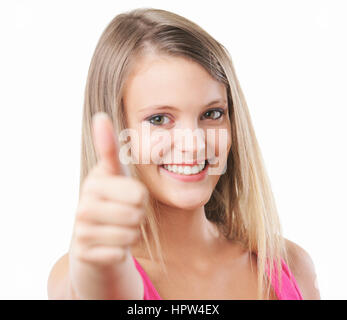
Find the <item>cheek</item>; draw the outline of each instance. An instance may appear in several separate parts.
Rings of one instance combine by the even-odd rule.
[[[213,131],[207,133],[207,145],[208,153],[213,156],[218,157],[221,159],[227,158],[231,145],[231,136],[230,132],[231,131],[226,128],[221,128],[223,129],[216,129]]]
[[[172,139],[170,133],[164,130],[151,130],[146,127],[138,131],[134,132],[131,145],[131,153],[136,164],[159,164],[163,162],[163,158],[168,158],[170,154]]]
[[[146,154],[150,154],[151,162],[151,163],[155,164],[159,164],[163,162],[167,163],[170,158],[171,160],[171,153],[172,139],[170,133],[166,131],[162,131],[158,132],[158,130],[156,133],[152,133],[147,147],[145,150]]]
[[[231,146],[231,132],[229,128],[221,128],[215,129],[207,134],[207,155],[210,160],[211,158],[211,164],[208,172],[211,177],[215,176],[219,176],[225,173],[227,168],[226,168],[228,156]]]

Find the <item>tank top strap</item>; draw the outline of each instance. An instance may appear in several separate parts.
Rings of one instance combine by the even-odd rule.
[[[294,276],[285,262],[283,258],[281,258],[281,264],[282,270],[281,268],[282,282],[280,287],[279,279],[276,268],[273,268],[272,272],[271,283],[276,295],[279,300],[303,300],[303,298],[298,285]],[[269,278],[270,277],[268,265],[266,265],[266,272]]]
[[[143,300],[162,300],[154,286],[146,273],[136,259],[132,256],[136,267],[140,274],[143,281],[144,289],[144,295]]]
[[[282,282],[280,287],[280,285],[276,268],[273,268],[272,272],[271,283],[272,286],[279,301],[280,300],[303,300],[303,298],[297,283],[294,276],[282,258],[281,257],[281,261],[282,271],[281,273],[282,277]],[[136,259],[133,257],[134,262],[136,267],[140,274],[143,281],[144,289],[144,300],[163,300],[160,296],[146,273]],[[267,264],[266,267],[266,271],[268,278],[270,276]]]

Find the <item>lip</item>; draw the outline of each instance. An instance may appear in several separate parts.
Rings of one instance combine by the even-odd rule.
[[[166,165],[170,165],[185,166],[191,166],[200,165],[204,163],[193,162],[195,163],[178,163],[180,164],[176,163],[174,163],[164,164]]]
[[[200,172],[197,174],[188,175],[184,175],[176,173],[167,170],[162,166],[164,165],[159,166],[160,170],[160,172],[169,176],[175,179],[185,182],[194,182],[203,180],[206,177],[208,169],[209,163],[207,162],[204,169]]]
[[[191,166],[203,164],[207,161],[208,163],[208,160],[206,159],[200,159],[202,160],[197,160],[191,163],[184,163],[186,162],[180,163],[165,163],[165,165],[176,165],[187,166]]]

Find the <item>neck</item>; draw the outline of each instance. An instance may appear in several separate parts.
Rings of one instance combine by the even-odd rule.
[[[210,257],[217,253],[221,248],[222,240],[216,226],[206,218],[205,211],[203,206],[192,210],[187,210],[175,208],[160,204],[158,208],[159,237],[166,261],[172,263],[188,263],[192,265],[199,265],[208,261]]]

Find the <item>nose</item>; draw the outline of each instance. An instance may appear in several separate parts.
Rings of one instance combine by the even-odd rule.
[[[179,157],[176,162],[179,163],[189,162],[197,160],[200,161],[205,159],[205,134],[204,130],[200,128],[194,123],[189,123],[188,125],[182,126],[175,128],[173,133],[174,153],[174,157],[178,156]]]

